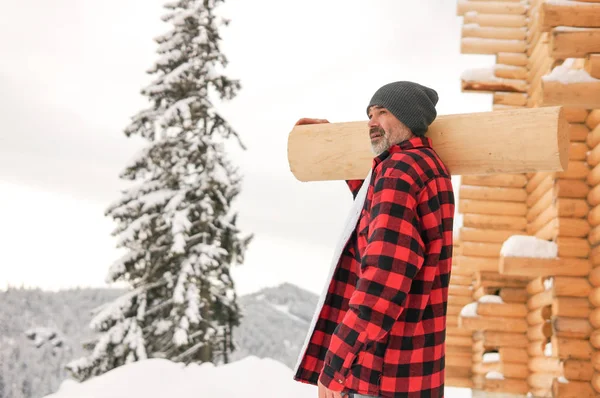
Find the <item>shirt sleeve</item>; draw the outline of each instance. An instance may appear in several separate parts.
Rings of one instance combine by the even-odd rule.
[[[429,199],[426,194],[415,193],[414,187],[406,179],[406,174],[394,170],[386,175],[378,176],[375,181],[370,213],[369,231],[366,248],[361,261],[362,270],[355,290],[350,298],[348,311],[333,333],[319,381],[328,388],[337,391],[343,390],[345,380],[358,352],[368,343],[382,339],[390,330],[401,314],[414,277],[420,270],[424,262],[424,243],[421,237],[417,209],[428,205]]]

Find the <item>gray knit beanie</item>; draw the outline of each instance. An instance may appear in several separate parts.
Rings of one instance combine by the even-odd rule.
[[[427,131],[429,125],[433,122],[437,115],[435,107],[438,101],[438,95],[436,91],[432,89],[413,82],[405,81],[399,81],[384,85],[375,92],[367,108],[367,115],[370,107],[375,105],[383,107],[389,110],[393,115],[410,129],[414,135],[423,136]]]

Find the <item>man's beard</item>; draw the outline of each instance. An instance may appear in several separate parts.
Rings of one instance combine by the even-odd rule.
[[[379,128],[372,128],[369,133],[370,135],[374,133],[382,134],[375,139],[371,139],[371,149],[375,156],[379,156],[382,153],[387,150],[391,147],[389,136],[383,129]]]

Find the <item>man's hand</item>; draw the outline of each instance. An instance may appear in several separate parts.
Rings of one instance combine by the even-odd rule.
[[[334,391],[327,389],[319,380],[318,385],[318,398],[343,398],[343,397],[339,391]]]
[[[297,126],[299,125],[318,124],[329,123],[329,121],[325,119],[324,119],[303,118],[302,118],[298,120],[295,125]]]

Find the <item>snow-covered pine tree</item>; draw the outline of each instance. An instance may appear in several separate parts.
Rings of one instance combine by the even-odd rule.
[[[148,72],[157,76],[153,83],[141,91],[150,100],[151,106],[136,115],[125,131],[126,136],[138,135],[150,142],[120,177],[137,183],[106,211],[119,225],[114,233],[119,239],[119,247],[127,248],[127,253],[110,268],[108,282],[126,282],[132,287],[125,295],[99,309],[90,325],[100,333],[90,355],[71,362],[66,367],[75,378],[84,380],[130,362],[153,357],[159,357],[185,363],[209,361],[218,364],[227,360],[227,353],[232,351],[231,332],[239,323],[240,316],[234,284],[230,276],[230,268],[241,262],[252,235],[242,236],[236,224],[236,215],[230,206],[240,190],[241,175],[226,158],[224,144],[230,138],[243,147],[239,137],[217,111],[209,98],[215,94],[222,100],[233,99],[240,87],[239,82],[226,77],[222,72],[228,61],[220,51],[218,27],[229,22],[216,16],[214,10],[224,0],[177,0],[164,5],[169,11],[162,19],[172,24],[172,30],[156,39],[160,58]]]

